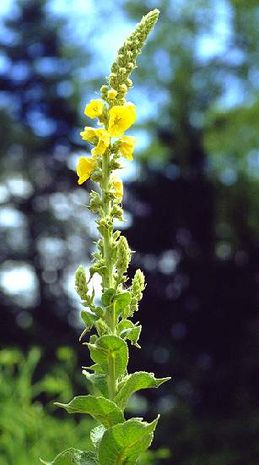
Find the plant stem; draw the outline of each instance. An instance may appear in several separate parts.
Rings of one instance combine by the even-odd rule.
[[[112,251],[112,228],[107,227],[103,234],[103,238],[104,258],[107,269],[107,271],[103,280],[103,287],[108,288],[112,287],[113,283],[113,274]],[[110,171],[109,167],[110,155],[109,151],[103,155],[102,168],[103,176],[102,189],[103,211],[104,216],[107,220],[108,216],[110,219],[110,212],[111,202],[108,196],[108,192],[110,180]]]
[[[103,289],[113,287],[113,270],[112,247],[112,239],[113,225],[108,225],[103,232],[103,256],[106,266],[106,272],[103,278]],[[111,201],[108,195],[110,180],[110,152],[109,150],[103,155],[102,166],[102,170],[103,176],[101,188],[102,188],[103,216],[106,220],[111,217],[110,213],[111,209]],[[117,391],[117,381],[115,373],[115,367],[113,355],[112,353],[109,358],[108,365],[107,381],[109,394],[109,398],[113,399]],[[110,328],[111,334],[116,335],[116,323],[114,305],[113,303],[108,309],[107,318],[107,323]]]

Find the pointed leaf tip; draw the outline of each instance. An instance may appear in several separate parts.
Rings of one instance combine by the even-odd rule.
[[[78,396],[73,398],[68,404],[64,404],[57,402],[54,404],[65,409],[69,413],[76,413],[89,414],[98,421],[103,424],[104,427],[108,428],[116,424],[124,421],[124,417],[122,412],[120,408],[112,401],[101,396],[96,396],[89,395],[85,396]]]
[[[129,374],[121,384],[121,386],[114,400],[123,410],[126,406],[128,401],[132,394],[140,390],[150,388],[157,388],[165,382],[170,380],[172,378],[155,378],[154,374],[142,371],[138,372],[131,374]]]

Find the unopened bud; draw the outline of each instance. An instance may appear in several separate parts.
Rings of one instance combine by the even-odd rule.
[[[127,271],[131,258],[131,251],[128,244],[127,239],[123,236],[121,236],[118,242],[117,251],[117,258],[116,265],[119,275],[123,275]]]
[[[112,209],[111,212],[111,216],[112,214],[113,218],[117,218],[119,221],[123,221],[123,210],[120,206],[115,204]]]
[[[100,89],[100,91],[102,98],[106,99],[105,98],[107,97],[107,93],[109,88],[107,85],[102,85]]]
[[[133,315],[133,314],[138,308],[138,304],[140,300],[141,300],[143,296],[143,292],[145,288],[145,278],[143,272],[139,269],[137,269],[133,278],[131,288],[131,293],[132,297],[130,305],[130,314]]]
[[[93,191],[90,193],[90,197],[89,208],[90,208],[92,212],[97,212],[99,208],[100,208],[102,203],[100,195],[97,192]]]
[[[97,169],[93,171],[91,175],[91,179],[95,182],[100,182],[102,178],[102,173],[100,169]]]
[[[108,98],[111,100],[115,99],[117,95],[117,91],[116,90],[112,88],[112,90],[111,88],[108,92]]]
[[[80,265],[77,269],[75,273],[75,288],[77,293],[82,300],[86,300],[88,297],[87,292],[88,294],[88,288],[86,276],[85,271],[82,265]]]
[[[119,87],[120,92],[124,93],[125,94],[127,92],[128,88],[126,84],[121,84]]]

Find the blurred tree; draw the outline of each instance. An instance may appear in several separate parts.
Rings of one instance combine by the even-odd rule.
[[[147,111],[138,131],[142,137],[151,132],[151,138],[141,154],[140,180],[129,187],[128,206],[133,215],[133,224],[126,234],[135,251],[135,266],[145,267],[148,285],[143,304],[142,317],[144,331],[142,339],[143,349],[135,361],[134,369],[145,366],[161,375],[171,370],[175,384],[164,388],[164,398],[159,400],[160,407],[166,411],[167,421],[162,418],[160,442],[164,444],[170,430],[172,457],[168,463],[186,464],[256,465],[258,450],[256,437],[259,428],[258,391],[255,356],[258,345],[256,326],[258,263],[259,254],[256,242],[259,226],[257,215],[259,205],[258,186],[258,154],[259,138],[257,129],[258,97],[258,84],[252,76],[258,75],[255,58],[258,52],[257,3],[227,2],[193,1],[175,2],[164,0],[155,4],[161,11],[161,19],[152,41],[143,55],[134,100],[140,92],[145,97]],[[127,3],[129,12],[137,19],[154,4],[150,1]],[[252,157],[254,170],[248,167]]]
[[[3,67],[0,74],[1,98],[1,151],[0,155],[1,175],[0,189],[2,206],[0,222],[0,254],[2,263],[0,272],[1,296],[1,338],[4,343],[28,345],[35,343],[51,348],[68,341],[72,333],[71,324],[76,322],[73,310],[73,301],[68,299],[66,284],[70,272],[74,270],[85,251],[82,225],[86,231],[89,220],[86,213],[80,222],[80,210],[87,200],[87,193],[76,187],[75,176],[69,167],[68,156],[71,151],[79,148],[77,107],[79,100],[78,84],[75,78],[79,68],[87,59],[86,53],[63,44],[64,24],[59,18],[50,15],[47,1],[19,0],[15,5],[15,9],[5,23],[0,40]]]

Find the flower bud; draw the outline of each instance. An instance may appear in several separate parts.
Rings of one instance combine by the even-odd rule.
[[[102,85],[100,89],[100,93],[101,92],[103,96],[106,96],[109,88],[107,85]]]
[[[101,207],[102,203],[100,195],[97,192],[93,191],[90,194],[90,200],[89,207],[92,212],[97,212],[100,207]]]
[[[100,169],[97,169],[93,171],[91,175],[91,179],[95,182],[100,182],[102,178],[102,173]]]
[[[123,276],[123,274],[127,271],[131,258],[131,251],[128,244],[127,239],[123,236],[121,236],[118,242],[117,249],[117,256],[116,267],[119,275]]]
[[[123,221],[123,209],[118,205],[113,205],[113,207],[111,211],[111,216],[112,214],[113,218],[117,218],[119,221]]]
[[[118,160],[114,159],[112,161],[111,159],[110,166],[112,170],[114,170],[121,169],[122,167],[121,163]]]
[[[140,269],[137,269],[135,273],[134,277],[132,281],[132,290],[138,300],[141,300],[142,296],[142,292],[144,291],[145,287],[145,277],[143,273]]]
[[[108,93],[108,98],[111,100],[115,99],[117,95],[118,92],[114,89],[113,88],[109,90]]]
[[[77,293],[82,300],[87,300],[88,298],[88,286],[85,271],[82,265],[80,265],[77,269],[75,275],[75,289]]]
[[[124,93],[125,94],[127,92],[128,88],[126,84],[121,84],[119,87],[120,92]]]
[[[143,296],[143,292],[145,288],[145,278],[143,272],[139,269],[137,269],[133,278],[131,288],[131,293],[132,297],[130,305],[130,315],[134,315],[133,314],[138,308],[138,304],[140,300],[141,300]]]

